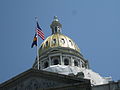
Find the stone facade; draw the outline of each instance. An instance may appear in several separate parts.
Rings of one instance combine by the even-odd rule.
[[[112,81],[107,84],[92,86],[91,85],[89,80],[81,78],[82,77],[76,77],[72,75],[68,76],[69,75],[63,75],[51,72],[39,70],[34,69],[30,69],[28,70],[5,82],[0,84],[0,90],[120,90],[120,81],[116,82]]]
[[[115,82],[113,81],[112,81],[107,84],[100,85],[94,86],[92,86],[92,90],[120,90],[120,81]]]
[[[40,61],[40,69],[44,69],[53,65],[65,65],[68,66],[66,65],[72,66],[76,66],[82,68],[89,68],[88,61],[84,59],[82,55],[81,55],[77,52],[74,50],[72,50],[68,48],[56,47],[58,48],[54,48],[50,50],[47,52],[47,51],[41,55],[40,59],[39,57]],[[37,60],[36,60],[33,66],[33,68],[37,68]]]
[[[74,90],[72,89],[79,90],[91,90],[90,81],[85,79],[72,77],[73,76],[68,76],[54,73],[45,71],[38,70],[34,69],[29,69],[31,70],[28,70],[5,82],[1,84],[0,85],[0,90],[67,90],[65,89],[70,90]]]

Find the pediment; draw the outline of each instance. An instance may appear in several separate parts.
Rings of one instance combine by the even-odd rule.
[[[39,88],[45,88],[58,87],[71,84],[78,83],[89,82],[89,80],[80,79],[80,80],[76,78],[76,79],[70,76],[62,75],[59,74],[46,71],[37,70],[33,69],[30,69],[26,71],[7,81],[5,82],[0,85],[0,90],[37,90]]]

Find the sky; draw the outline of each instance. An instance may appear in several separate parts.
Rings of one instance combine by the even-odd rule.
[[[31,48],[32,41],[34,36],[36,23],[35,21],[35,17],[38,17],[38,21],[45,35],[45,37],[47,37],[52,34],[51,33],[50,24],[52,23],[53,19],[54,16],[58,16],[59,21],[62,25],[62,33],[73,39],[79,47],[84,57],[89,61],[90,67],[92,70],[98,73],[103,77],[107,77],[111,76],[114,81],[120,80],[120,70],[119,72],[120,66],[120,0],[0,0],[0,83],[1,83],[27,70],[31,68],[35,60],[36,54],[36,48]],[[43,41],[39,37],[39,46]]]

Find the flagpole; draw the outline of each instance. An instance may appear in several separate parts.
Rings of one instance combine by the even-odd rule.
[[[37,45],[36,49],[37,61],[38,66],[37,64],[38,67],[38,71],[40,67],[39,66],[40,62],[39,64],[39,59],[38,46],[38,32],[37,35]],[[37,17],[35,17],[36,21],[37,24],[38,19],[37,21]],[[34,29],[36,30],[38,28]],[[37,31],[35,31],[35,32],[36,32]]]

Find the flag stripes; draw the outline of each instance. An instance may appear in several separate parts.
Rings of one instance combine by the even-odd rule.
[[[36,31],[38,35],[39,36],[44,40],[45,39],[44,34],[42,31],[43,30],[36,29]]]
[[[37,26],[36,31],[38,36],[42,38],[43,41],[45,39],[44,34],[37,21]]]

